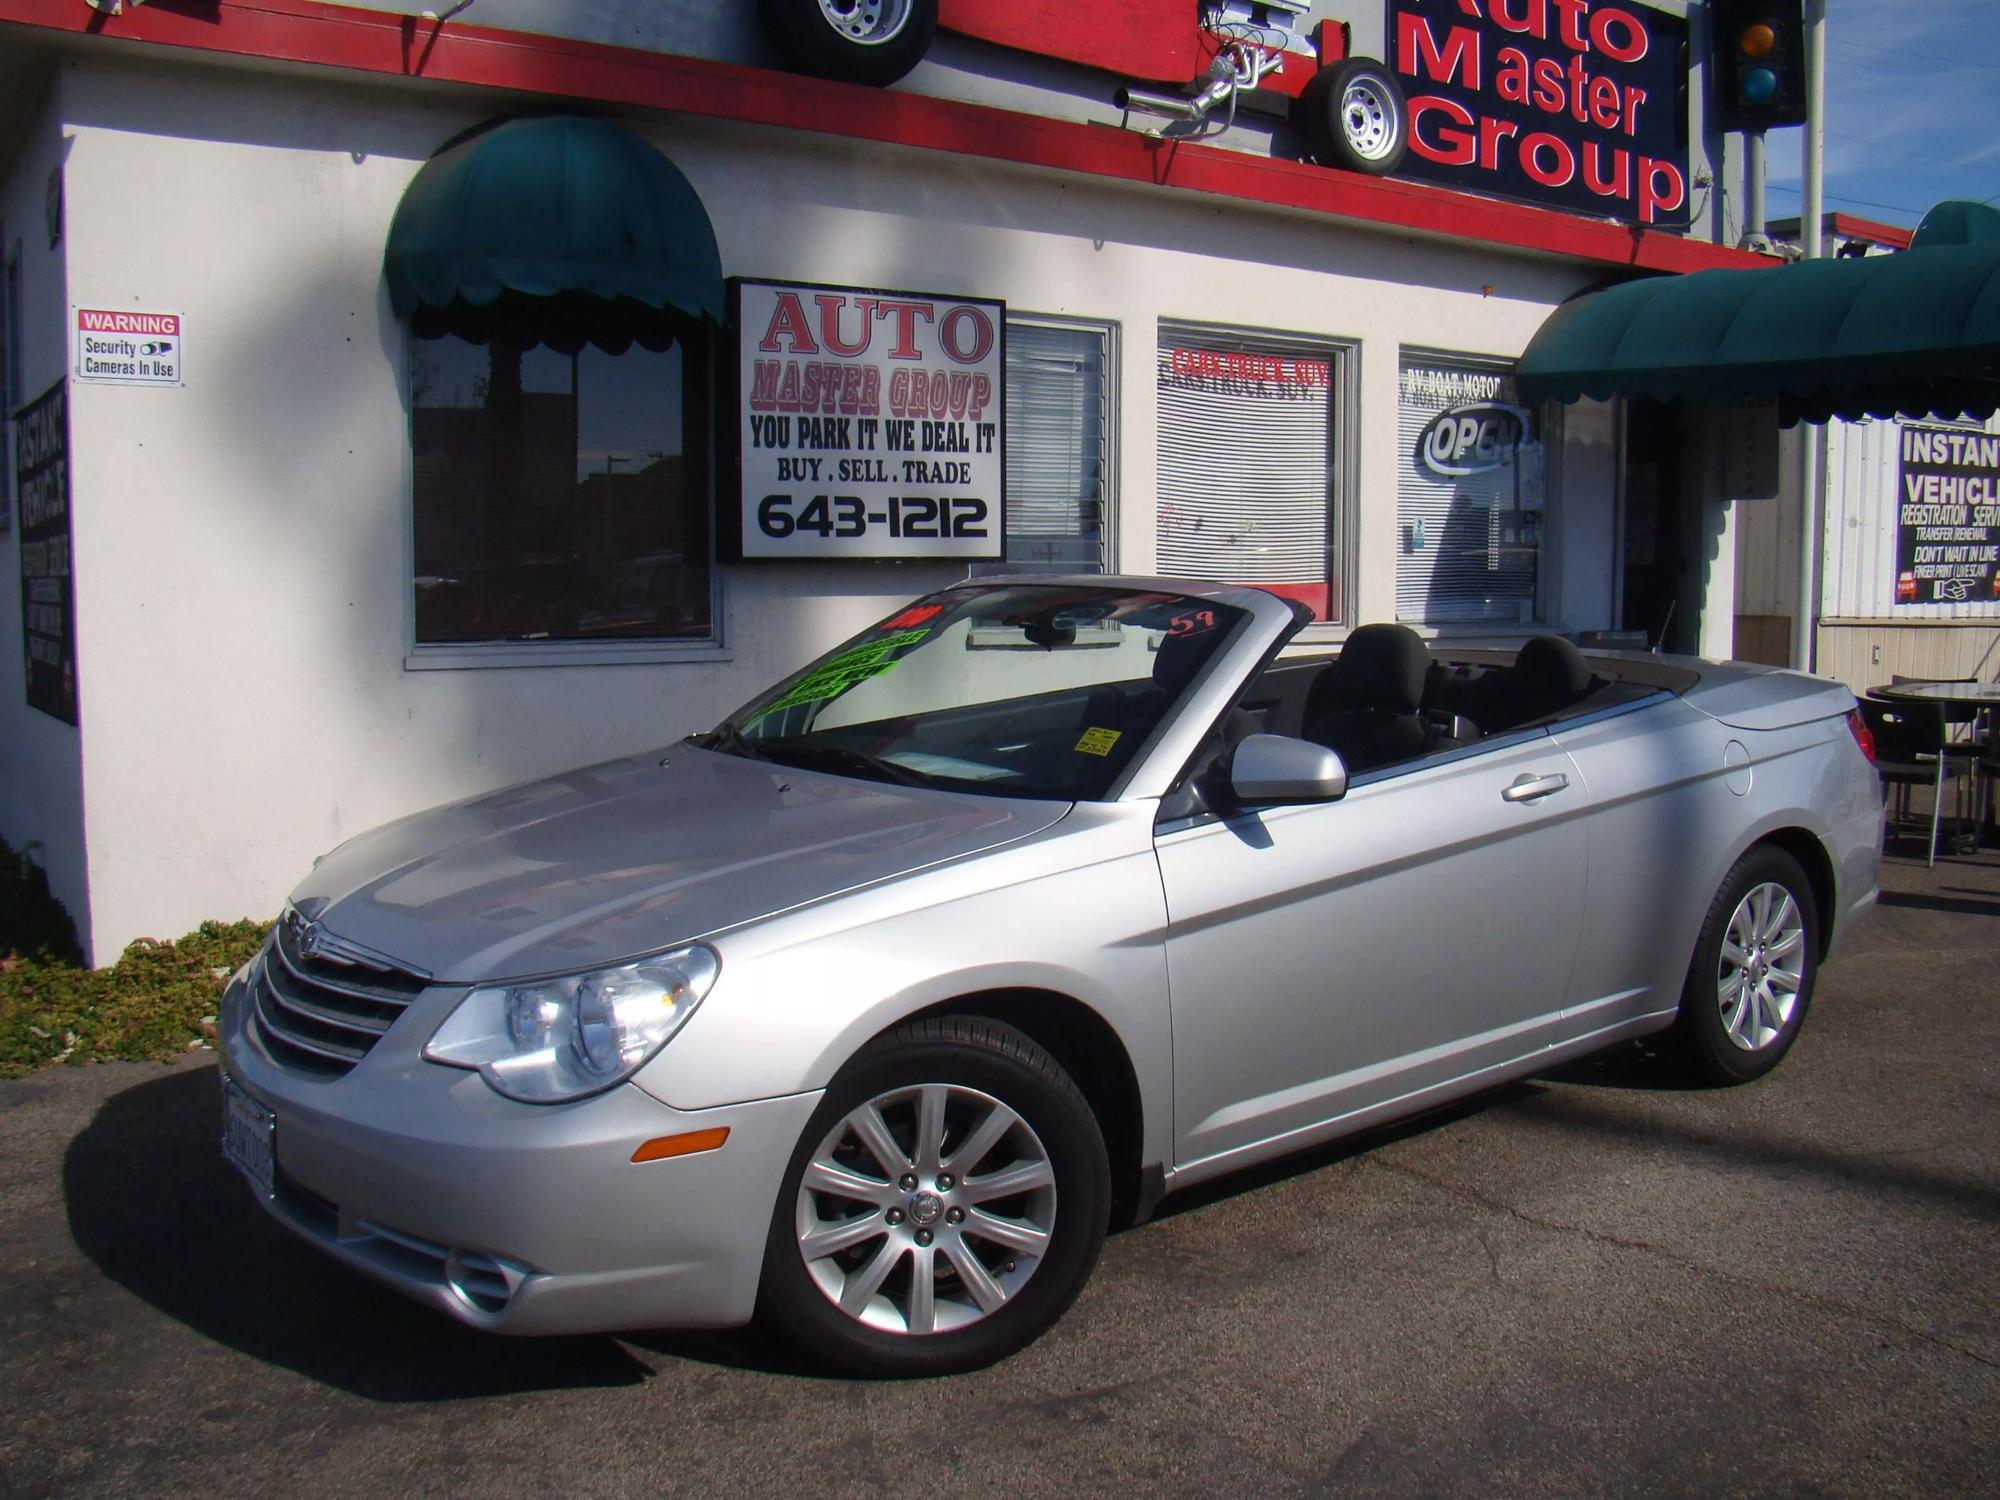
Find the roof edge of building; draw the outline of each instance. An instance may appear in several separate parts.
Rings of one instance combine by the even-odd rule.
[[[1235,198],[1264,206],[1304,210],[1365,228],[1486,244],[1628,270],[1675,273],[1722,267],[1773,266],[1779,260],[1612,220],[1600,220],[1433,187],[897,90],[881,90],[737,64],[455,22],[439,25],[408,16],[304,0],[222,0],[201,16],[145,5],[115,17],[80,5],[51,12],[45,0],[0,0],[0,27],[21,26],[74,37],[79,51],[101,38],[238,58],[326,67],[400,78],[475,86],[802,131]]]

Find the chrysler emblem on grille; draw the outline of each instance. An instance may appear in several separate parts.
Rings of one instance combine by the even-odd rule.
[[[326,930],[317,918],[311,919],[294,910],[288,910],[282,920],[285,949],[295,960],[339,967],[344,970],[361,968],[385,975],[402,975],[426,984],[432,977],[429,971],[388,956]]]

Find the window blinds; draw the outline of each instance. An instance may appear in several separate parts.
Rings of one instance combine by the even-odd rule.
[[[1161,573],[1260,584],[1321,585],[1329,578],[1332,361],[1252,346],[1248,341],[1164,332],[1158,353],[1157,564]]]
[[[1010,322],[1007,331],[1007,565],[1060,568],[1066,571],[1102,571],[1107,485],[1106,427],[1108,402],[1107,330]]]

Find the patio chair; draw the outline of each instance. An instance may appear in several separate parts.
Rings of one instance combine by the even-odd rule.
[[[1933,802],[1927,864],[1934,867],[1947,775],[1957,780],[1970,761],[1960,762],[1946,752],[1945,718],[1940,704],[1884,699],[1871,695],[1857,700],[1875,742],[1875,765],[1882,782],[1897,789],[1897,822],[1908,816],[1910,787],[1922,785],[1932,786]],[[1964,821],[1964,793],[1961,785],[1958,795],[1958,821]]]
[[[1992,813],[1993,788],[2000,785],[2000,736],[1989,740],[1976,768],[1979,780],[1979,793],[1977,804],[1976,836],[1983,837]]]
[[[1955,758],[1977,760],[1986,749],[1985,738],[1980,729],[1983,712],[1978,704],[1968,703],[1941,703],[1946,733],[1946,753]],[[1946,682],[1976,685],[1981,680],[1975,676],[1950,679],[1917,677],[1901,674],[1891,674],[1891,686],[1922,682]]]

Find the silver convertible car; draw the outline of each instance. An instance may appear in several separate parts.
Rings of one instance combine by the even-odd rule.
[[[1395,624],[1357,628],[1337,655],[1286,649],[1304,622],[1294,605],[1251,588],[1099,577],[968,582],[906,606],[690,740],[415,815],[354,839],[320,861],[223,1001],[224,1147],[273,1216],[333,1256],[475,1327],[517,1334],[742,1324],[760,1310],[833,1367],[871,1374],[941,1373],[986,1363],[1032,1341],[1079,1293],[1110,1223],[1143,1220],[1165,1193],[1655,1032],[1701,1080],[1748,1081],[1776,1065],[1805,1020],[1818,963],[1876,891],[1883,805],[1852,696],[1838,684],[1783,671],[1641,655],[1586,656],[1554,636],[1510,652],[1437,651]]]

